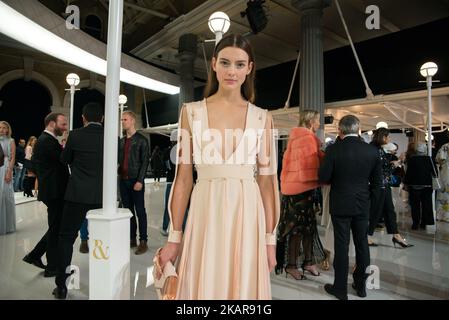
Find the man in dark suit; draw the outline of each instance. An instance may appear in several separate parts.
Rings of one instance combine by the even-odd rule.
[[[62,136],[67,129],[67,121],[65,115],[58,113],[51,113],[44,119],[45,129],[38,139],[34,148],[32,162],[36,172],[39,186],[38,201],[42,201],[47,207],[48,217],[48,230],[32,251],[24,257],[24,261],[34,265],[45,270],[44,277],[51,277],[56,275],[56,263],[57,249],[60,226],[64,204],[64,196],[69,174],[67,165],[64,165],[60,160],[60,156],[62,151],[62,147],[56,137]],[[41,257],[46,253],[47,259],[47,267],[42,264]]]
[[[334,249],[335,255],[333,264],[335,272],[334,285],[327,284],[323,287],[330,294],[342,300],[347,300],[347,283],[349,258],[348,253],[350,238],[350,232],[352,229],[353,238],[356,251],[356,268],[353,274],[354,282],[352,286],[360,297],[366,297],[366,280],[368,276],[366,269],[370,264],[370,259],[367,235],[369,223],[370,200],[371,194],[380,188],[382,182],[380,158],[376,149],[362,141],[358,135],[360,128],[360,123],[357,117],[349,115],[342,118],[339,123],[339,134],[341,141],[327,148],[325,157],[319,171],[319,178],[322,183],[331,183],[330,202],[330,210],[334,231]]]
[[[102,207],[103,169],[103,159],[104,131],[101,123],[103,120],[103,114],[102,107],[96,103],[89,103],[83,107],[82,115],[84,127],[74,130],[70,133],[61,156],[62,161],[70,166],[71,172],[65,195],[65,203],[59,237],[58,247],[57,274],[55,282],[57,287],[52,291],[56,298],[61,299],[65,299],[67,295],[66,281],[70,274],[69,266],[71,265],[73,246],[79,231],[88,211]]]

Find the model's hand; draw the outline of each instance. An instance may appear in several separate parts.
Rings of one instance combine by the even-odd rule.
[[[165,264],[169,261],[173,262],[174,263],[178,255],[180,244],[180,243],[167,242],[160,252],[160,260],[159,262],[162,269],[164,268]]]
[[[133,188],[135,192],[136,191],[141,191],[143,187],[143,184],[140,182],[136,182]]]
[[[6,183],[10,183],[12,180],[12,172],[11,170],[7,170],[6,174],[4,179]]]
[[[273,271],[276,265],[277,265],[276,256],[276,246],[274,245],[266,245],[267,249],[267,256],[268,262],[269,272]]]

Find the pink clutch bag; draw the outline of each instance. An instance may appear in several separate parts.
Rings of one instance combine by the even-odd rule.
[[[160,265],[160,252],[162,248],[159,247],[153,260],[154,264],[153,273],[154,281],[154,285],[157,293],[160,300],[173,300],[176,298],[177,284],[178,277],[174,265],[169,261],[164,265],[163,271]]]

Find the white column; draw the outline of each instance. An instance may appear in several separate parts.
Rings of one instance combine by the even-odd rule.
[[[93,210],[88,213],[90,238],[89,243],[90,250],[89,263],[89,300],[130,299],[130,220],[131,214],[129,210],[117,210],[117,178],[118,114],[117,110],[120,80],[122,21],[123,11],[123,0],[109,1],[107,60],[107,70],[106,85],[104,151],[103,170],[103,209]]]
[[[109,15],[107,47],[107,70],[105,100],[105,128],[104,151],[103,200],[103,207],[106,215],[114,215],[117,210],[117,168],[118,128],[117,123],[118,119],[118,115],[117,111],[120,86],[121,47],[122,38],[123,0],[109,1]]]
[[[432,77],[428,76],[426,80],[428,92],[428,132],[427,139],[428,155],[431,159],[432,157],[432,94],[431,90],[432,86]],[[434,225],[427,225],[426,228],[426,232],[430,234],[435,234],[436,232],[436,214],[435,193],[435,189],[432,193],[432,210],[434,221]]]
[[[432,134],[432,99],[431,95],[432,81],[432,77],[428,75],[427,80],[428,100],[428,141],[427,145],[428,149],[428,156],[432,158],[432,138],[431,140]]]

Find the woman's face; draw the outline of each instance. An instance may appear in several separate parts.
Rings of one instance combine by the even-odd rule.
[[[315,132],[320,128],[320,115],[318,115],[312,119],[311,124],[311,129],[314,133]]]
[[[5,124],[1,123],[0,126],[0,136],[7,136],[9,133],[9,129]]]
[[[384,145],[389,143],[390,141],[389,135],[385,136],[384,135],[383,142]]]
[[[213,58],[212,63],[213,70],[216,72],[216,76],[220,87],[226,90],[240,90],[241,85],[245,82],[246,78],[251,72],[253,66],[253,62],[250,62],[248,54],[242,49],[234,47],[226,47],[219,52],[217,58]]]
[[[30,144],[33,148],[37,140],[36,139],[32,139],[34,140],[31,140]]]

